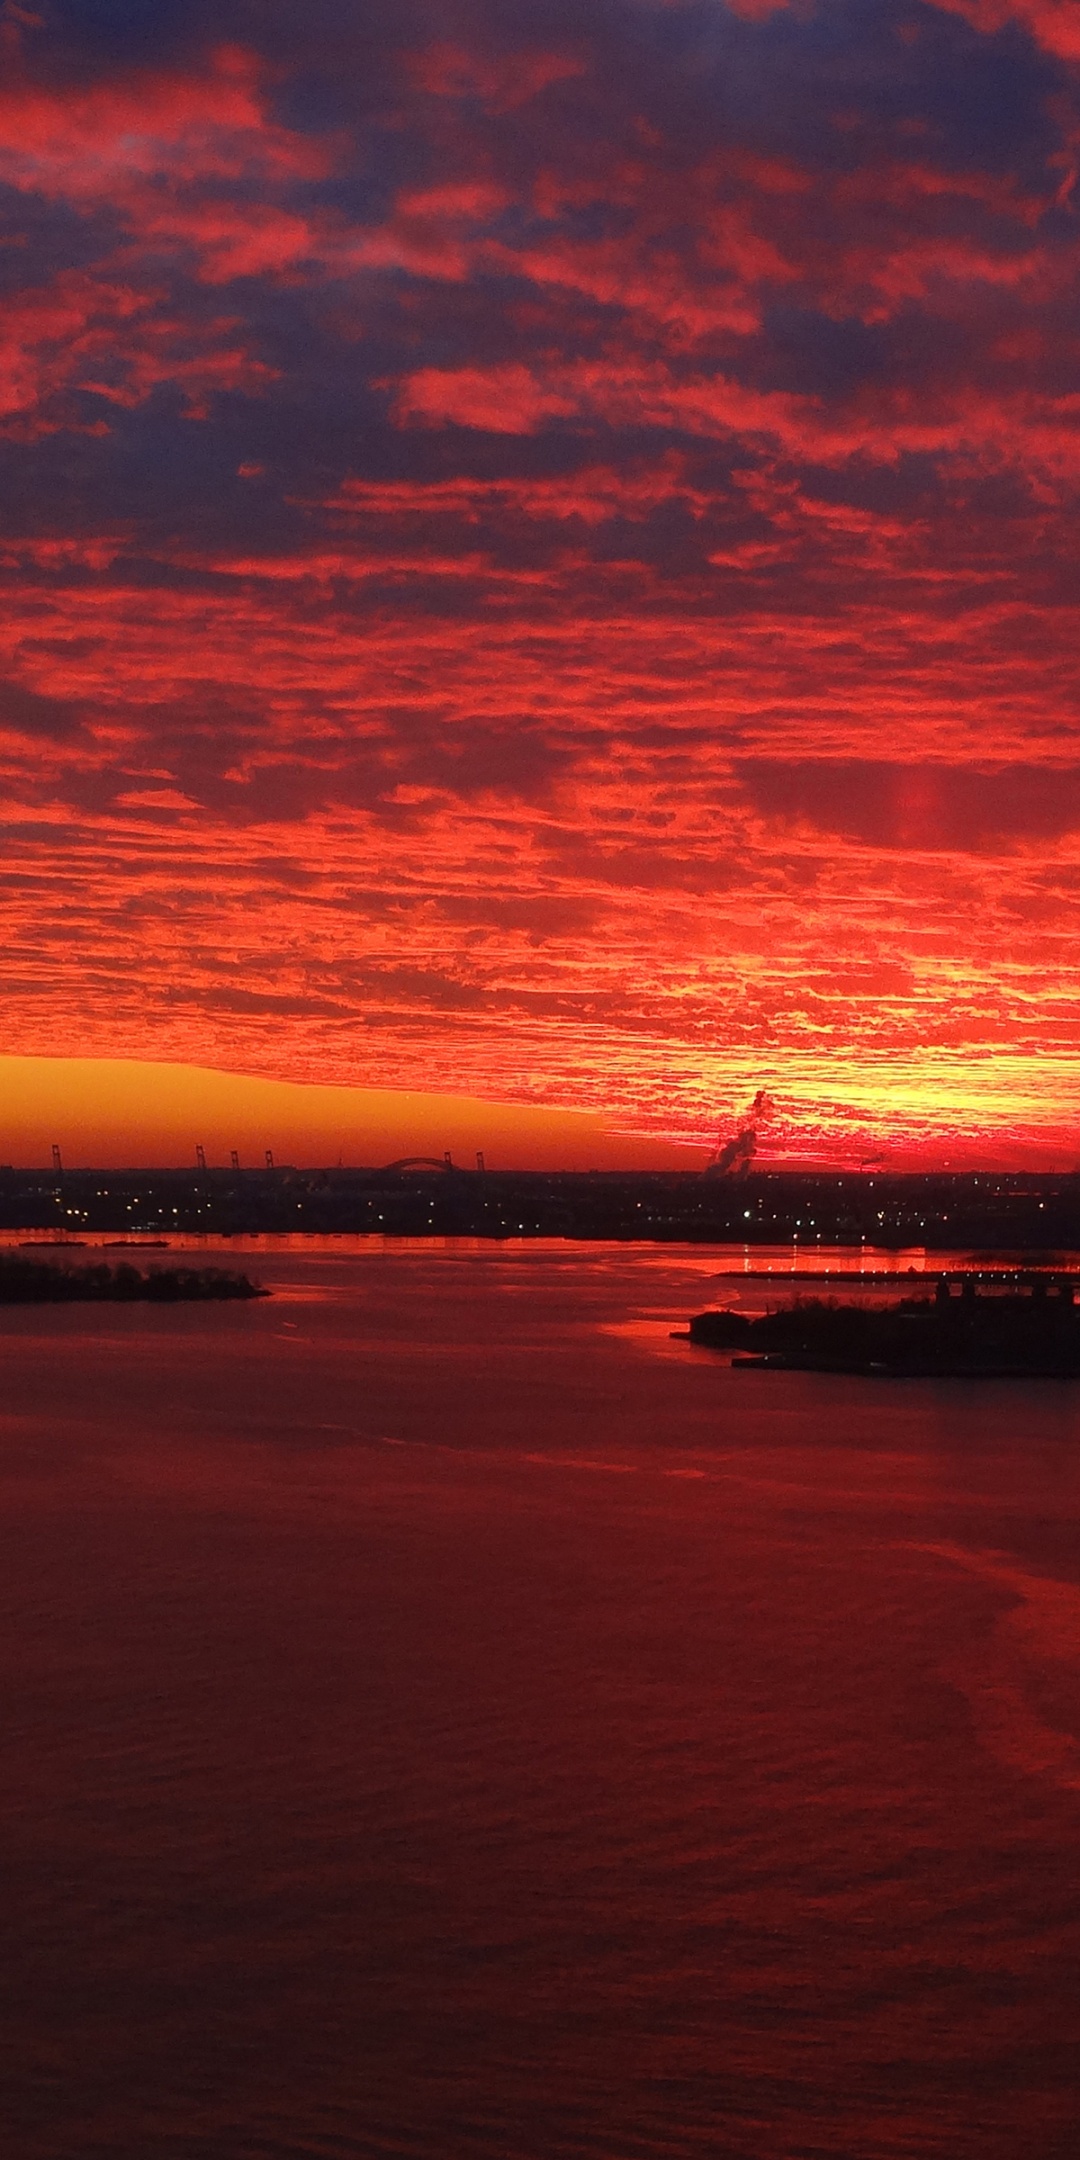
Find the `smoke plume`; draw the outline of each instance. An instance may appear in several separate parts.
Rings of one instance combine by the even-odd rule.
[[[737,1177],[745,1174],[757,1150],[757,1125],[768,1120],[774,1113],[774,1104],[766,1090],[762,1088],[757,1091],[747,1112],[741,1129],[726,1142],[719,1138],[717,1148],[706,1167],[706,1175],[714,1176]]]

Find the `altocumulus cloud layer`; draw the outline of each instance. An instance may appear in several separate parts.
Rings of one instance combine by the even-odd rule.
[[[605,1107],[640,1128],[692,1134],[765,1078],[803,1133],[864,1148],[866,1122],[908,1147],[1014,1126],[1053,1142],[1075,1074],[1080,864],[1078,646],[1080,14],[1071,0],[305,0],[8,0],[0,12],[0,521],[5,1048],[190,1059],[290,1077],[448,1088]]]

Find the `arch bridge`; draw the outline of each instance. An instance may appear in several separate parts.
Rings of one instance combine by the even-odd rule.
[[[460,1173],[448,1157],[438,1158],[417,1156],[398,1159],[383,1167],[381,1174],[385,1174],[416,1169],[431,1169],[444,1174],[454,1175]]]

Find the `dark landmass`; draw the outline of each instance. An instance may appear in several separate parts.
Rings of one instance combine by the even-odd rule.
[[[902,1377],[1080,1377],[1080,1313],[1072,1277],[979,1277],[969,1275],[939,1278],[934,1297],[905,1298],[887,1307],[810,1299],[755,1317],[729,1310],[703,1312],[690,1321],[689,1340],[708,1347],[739,1352],[731,1363],[759,1369],[810,1370]]]
[[[401,1236],[544,1237],[786,1245],[807,1262],[818,1244],[1015,1253],[1080,1249],[1080,1175],[805,1173],[759,1170],[737,1177],[706,1176],[698,1172],[523,1172],[469,1169],[434,1163],[383,1169],[150,1170],[49,1172],[0,1169],[0,1230],[147,1235],[189,1234],[244,1235],[288,1232]]]
[[[151,1269],[145,1274],[127,1263],[68,1266],[29,1259],[20,1255],[0,1255],[0,1304],[29,1304],[85,1301],[177,1303],[247,1299],[270,1294],[242,1273],[212,1268],[185,1268]]]

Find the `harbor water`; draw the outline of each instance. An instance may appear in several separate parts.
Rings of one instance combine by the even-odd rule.
[[[4,2149],[26,2160],[783,2160],[1073,2160],[1080,2117],[1080,1383],[931,1381],[747,1372],[671,1336],[704,1304],[765,1305],[770,1286],[718,1279],[744,1259],[699,1247],[419,1244],[343,1240],[230,1242],[220,1256],[263,1277],[274,1297],[237,1305],[0,1309],[4,1920]]]

